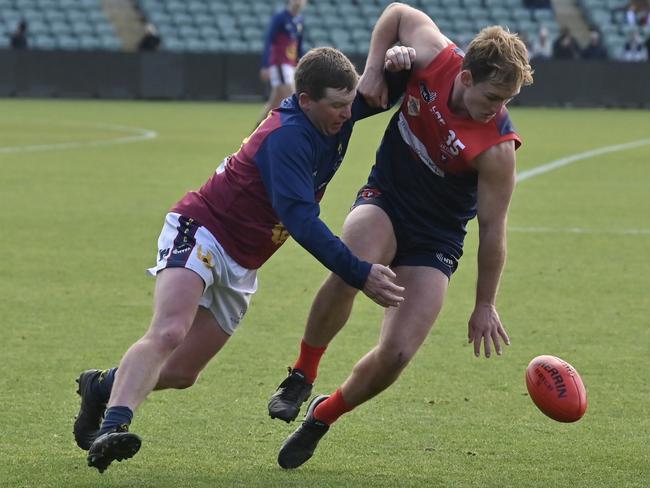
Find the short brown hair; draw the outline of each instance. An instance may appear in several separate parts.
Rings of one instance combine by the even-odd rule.
[[[519,87],[533,83],[533,71],[529,63],[527,48],[523,42],[516,33],[511,33],[500,26],[492,26],[483,28],[469,45],[463,63],[463,69],[470,70],[474,84],[487,81],[497,85],[512,87]]]
[[[351,91],[356,89],[359,77],[354,66],[346,56],[336,49],[329,47],[313,48],[303,56],[297,66],[295,73],[295,85],[297,94],[304,92],[308,94],[310,98],[317,101],[324,97],[326,88],[343,89]]]

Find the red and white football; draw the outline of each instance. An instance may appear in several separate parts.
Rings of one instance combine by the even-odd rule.
[[[543,355],[534,358],[529,364],[526,370],[526,385],[531,398],[536,405],[545,415],[559,422],[574,422],[582,418],[587,408],[587,396],[585,387],[580,376],[575,368],[565,361],[557,357],[549,355]]]

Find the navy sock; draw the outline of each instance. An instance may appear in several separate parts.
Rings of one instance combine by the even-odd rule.
[[[129,408],[125,406],[114,406],[107,409],[98,435],[100,435],[113,430],[117,427],[124,425],[130,425],[133,417],[133,411]]]
[[[118,368],[117,367],[102,371],[97,380],[91,383],[91,388],[93,395],[100,399],[101,402],[105,404],[109,400],[116,373]]]

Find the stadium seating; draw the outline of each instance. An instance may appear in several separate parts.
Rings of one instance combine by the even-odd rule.
[[[0,47],[8,45],[8,36],[15,30],[17,23],[24,19],[28,22],[28,41],[31,48],[41,49],[92,50],[122,50],[122,45],[117,37],[109,20],[102,10],[100,0],[0,0]]]
[[[151,22],[157,27],[162,39],[161,49],[179,52],[261,52],[265,33],[273,12],[284,7],[285,1],[245,0],[137,0],[136,4],[143,16],[143,22]],[[22,17],[28,20],[31,45],[43,49],[59,48],[70,49],[121,49],[120,44],[98,0],[0,0],[0,34],[11,32]],[[532,39],[544,24],[554,37],[559,29],[552,10],[533,10],[525,8],[522,0],[410,0],[410,4],[426,12],[452,40],[463,46],[483,27],[492,24],[501,24]],[[305,10],[306,26],[305,48],[331,44],[349,54],[366,54],[372,29],[389,0],[319,0],[308,2]],[[581,0],[601,5],[611,0]],[[7,36],[0,36],[7,44]]]
[[[272,5],[262,0],[222,0],[218,2],[207,0],[139,0],[139,6],[145,18],[154,23],[160,31],[163,41],[162,48],[174,51],[226,51],[234,49],[244,52],[259,52],[272,13],[285,5],[281,0]],[[505,25],[513,31],[523,32],[531,39],[544,24],[554,36],[559,29],[552,10],[531,10],[524,7],[523,0],[417,0],[409,2],[424,11],[434,19],[445,33],[462,46],[473,37],[476,32],[486,25],[497,24]],[[349,54],[363,54],[367,52],[372,28],[389,0],[368,0],[351,2],[347,0],[319,0],[308,3],[305,12],[307,23],[305,48],[323,45],[334,45]]]
[[[650,25],[640,26],[637,27],[628,25],[625,21],[625,8],[626,2],[619,0],[580,0],[580,5],[586,18],[589,20],[592,26],[601,32],[604,43],[608,49],[611,58],[617,59],[621,57],[623,47],[631,30],[638,30],[642,37],[646,38],[650,36]]]

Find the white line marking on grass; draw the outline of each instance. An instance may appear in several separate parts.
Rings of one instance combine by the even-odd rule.
[[[598,234],[621,235],[646,235],[650,236],[650,229],[599,229],[575,227],[563,228],[539,227],[509,227],[508,230],[512,232],[523,233],[555,233],[578,234]]]
[[[650,139],[635,140],[628,143],[606,146],[564,157],[519,173],[517,177],[518,182],[524,181],[540,175],[568,165],[578,161],[598,156],[609,153],[623,151],[646,145],[650,145]],[[650,235],[650,229],[593,229],[576,227],[564,228],[534,227],[509,227],[508,230],[512,232],[525,233],[556,233],[579,234],[598,234],[621,235]]]
[[[650,139],[643,139],[627,143],[601,147],[587,151],[564,157],[519,173],[516,181],[520,182],[571,164],[575,162],[609,153],[623,151],[650,144]]]
[[[159,136],[157,132],[149,129],[117,125],[103,124],[74,124],[75,127],[89,127],[121,132],[126,132],[132,135],[129,135],[105,140],[83,141],[74,141],[58,143],[17,146],[0,147],[0,153],[16,153],[71,149],[83,147],[97,147],[131,143],[153,139]],[[61,125],[74,125],[72,124],[58,124]]]

